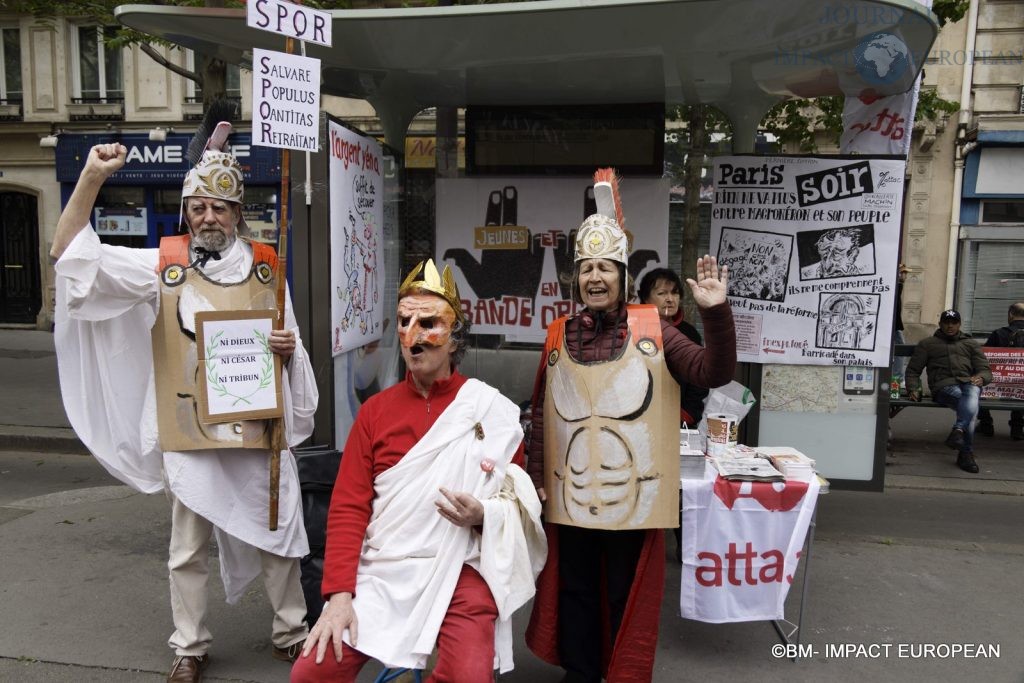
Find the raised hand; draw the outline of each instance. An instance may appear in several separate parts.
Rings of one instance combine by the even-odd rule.
[[[90,150],[83,172],[94,172],[100,175],[104,180],[124,166],[127,154],[127,148],[119,143],[106,143],[93,146]]]
[[[686,279],[694,299],[699,308],[706,309],[727,301],[728,283],[728,266],[723,266],[719,269],[716,257],[705,255],[697,259],[696,268],[696,279]]]

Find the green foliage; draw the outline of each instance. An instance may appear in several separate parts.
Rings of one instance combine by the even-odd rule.
[[[925,120],[930,121],[936,121],[944,115],[950,115],[960,110],[960,102],[945,100],[938,95],[935,90],[927,89],[922,89],[919,94],[915,119],[917,121]]]
[[[934,0],[932,10],[939,20],[940,27],[945,25],[946,23],[959,21],[966,13],[969,8],[969,0]]]
[[[771,108],[762,121],[761,128],[775,136],[780,144],[784,146],[796,145],[800,151],[809,153],[816,151],[815,132],[823,130],[837,143],[842,131],[843,96],[826,96],[812,99],[793,99],[782,102]]]

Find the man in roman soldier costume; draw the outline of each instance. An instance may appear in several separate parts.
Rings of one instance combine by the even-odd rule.
[[[243,177],[237,159],[224,149],[230,124],[221,122],[184,180],[182,207],[184,235],[162,238],[159,249],[127,249],[101,244],[89,221],[92,207],[104,182],[125,164],[127,149],[118,143],[96,145],[90,150],[78,183],[61,216],[51,252],[57,276],[56,343],[63,398],[68,417],[82,441],[112,475],[144,493],[165,492],[172,510],[168,568],[174,631],[167,643],[176,651],[168,681],[200,681],[209,661],[208,651],[212,638],[206,624],[209,540],[215,534],[228,603],[236,603],[252,580],[262,574],[274,614],[271,653],[278,659],[293,661],[307,633],[298,559],[308,553],[295,463],[287,445],[297,445],[311,434],[318,395],[310,363],[301,344],[289,300],[282,328],[269,335],[269,350],[281,357],[286,447],[281,452],[278,529],[269,531],[270,432],[268,420],[237,420],[220,424],[203,424],[198,417],[196,312],[275,309],[276,256],[272,248],[249,240],[242,215]]]
[[[329,512],[322,593],[328,601],[292,671],[292,683],[310,681],[352,682],[370,657],[392,667],[422,669],[436,644],[438,658],[430,680],[472,683],[492,682],[495,667],[503,672],[512,668],[511,614],[533,596],[536,577],[545,560],[546,549],[537,494],[524,469],[519,408],[493,388],[456,370],[465,350],[469,326],[449,267],[440,274],[431,259],[416,266],[400,287],[397,314],[399,342],[408,371],[404,381],[371,397],[360,409],[345,446]]]
[[[702,349],[660,316],[653,305],[625,305],[633,290],[627,270],[629,245],[623,229],[614,170],[603,169],[594,175],[598,213],[587,217],[576,234],[572,295],[583,311],[550,324],[535,388],[528,471],[543,501],[550,559],[540,576],[526,643],[541,658],[566,670],[565,681],[599,683],[603,677],[612,683],[651,680],[663,586],[665,528],[678,526],[678,382],[716,388],[732,380],[736,362],[735,331],[727,296],[727,269],[709,255],[697,260],[696,279],[686,280],[702,315],[707,345]]]

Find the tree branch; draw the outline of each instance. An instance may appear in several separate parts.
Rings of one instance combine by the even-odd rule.
[[[197,74],[169,61],[159,52],[147,43],[141,42],[139,45],[141,50],[162,66],[177,74],[194,82],[202,88],[203,83],[201,78]]]

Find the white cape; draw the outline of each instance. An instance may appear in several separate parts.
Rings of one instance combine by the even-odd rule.
[[[265,451],[233,449],[186,452],[161,452],[158,438],[151,336],[159,305],[158,250],[103,246],[90,226],[79,233],[56,264],[55,342],[62,395],[67,415],[79,438],[113,476],[143,493],[156,493],[164,488],[163,472],[171,491],[182,503],[214,524],[224,583],[229,603],[238,601],[248,584],[261,573],[257,548],[280,556],[301,557],[309,552],[303,521],[296,464],[289,450],[282,450],[278,531],[267,530],[269,499],[269,457]],[[295,353],[282,376],[287,444],[296,446],[311,435],[318,394],[310,363],[298,338]],[[206,275],[217,281],[237,282],[247,277],[252,265],[252,249],[238,240],[220,261],[212,261],[203,269]],[[285,325],[299,335],[289,301]]]
[[[546,540],[540,519],[541,504],[526,472],[510,462],[522,438],[518,407],[490,386],[469,378],[450,405],[421,440],[394,466],[375,478],[375,497],[358,568],[354,607],[359,623],[358,650],[391,666],[423,669],[434,645],[464,563],[480,571],[494,597],[499,612],[495,636],[495,665],[502,673],[512,669],[511,614],[533,596],[535,580],[546,559]],[[439,488],[470,493],[483,503],[486,515],[482,531],[454,526],[438,514],[434,503],[441,498]],[[488,473],[480,467],[484,459],[494,460],[494,470]],[[478,423],[485,438],[478,438]]]

